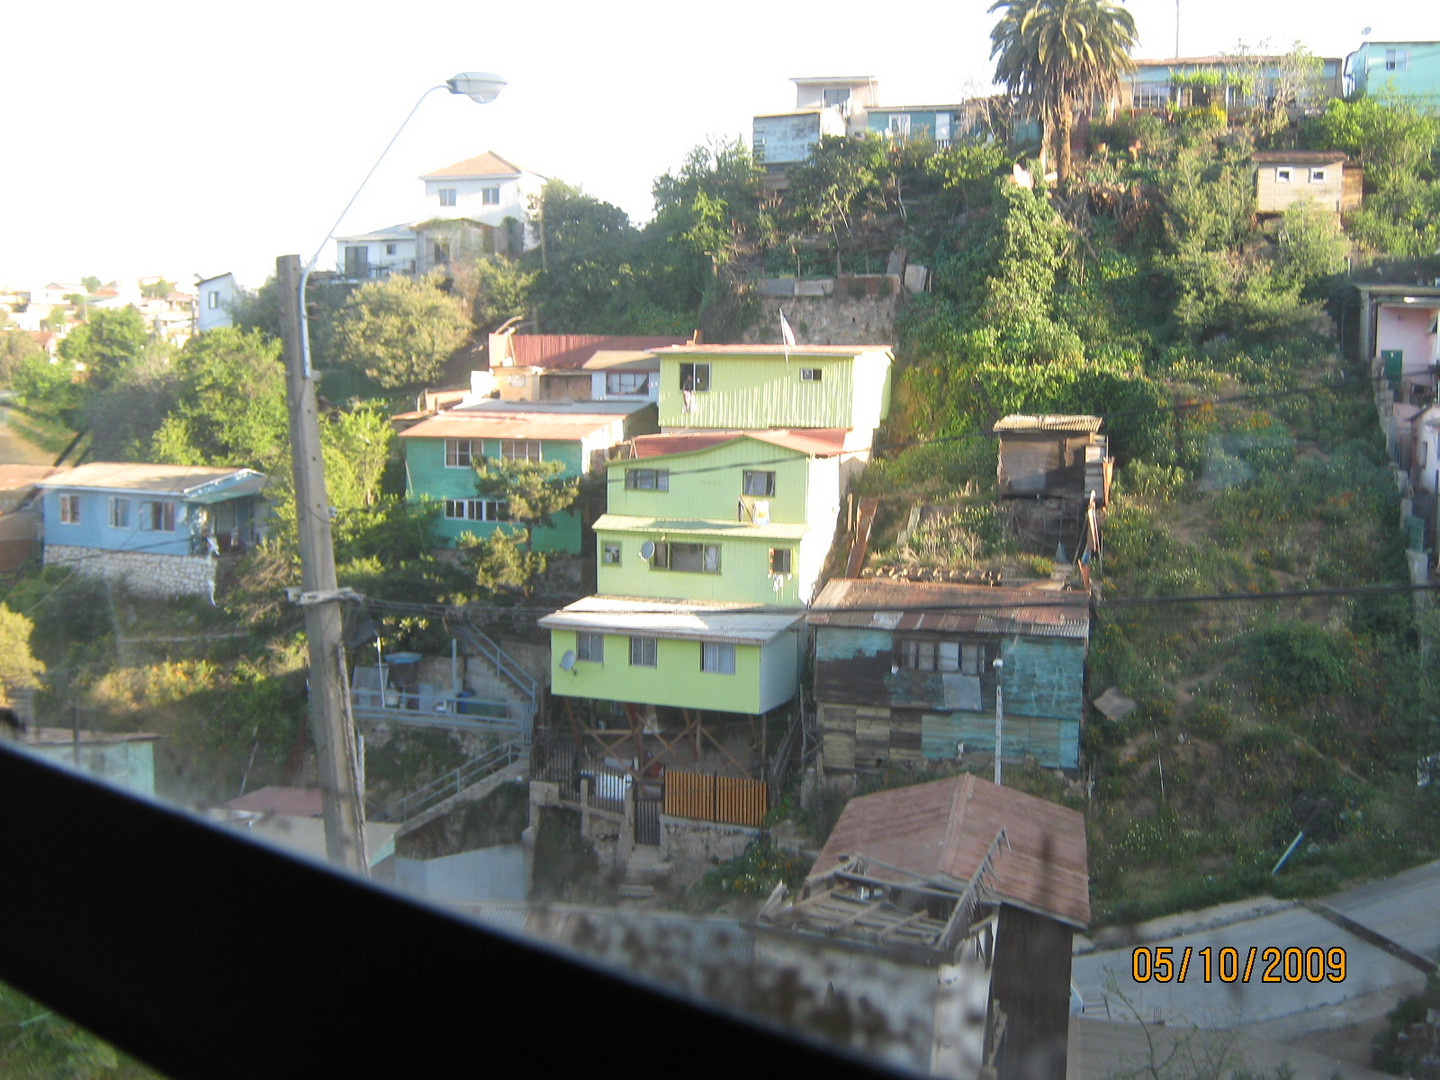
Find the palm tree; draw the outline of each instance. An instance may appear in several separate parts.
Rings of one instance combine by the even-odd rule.
[[[1130,13],[1111,0],[996,0],[989,12],[1005,12],[993,29],[991,59],[998,58],[995,79],[1016,95],[1032,100],[1042,123],[1042,151],[1052,140],[1056,144],[1058,180],[1063,184],[1071,172],[1070,140],[1075,106],[1088,107],[1095,97],[1110,98],[1118,91],[1120,73],[1134,69],[1128,52],[1136,43],[1135,23]]]

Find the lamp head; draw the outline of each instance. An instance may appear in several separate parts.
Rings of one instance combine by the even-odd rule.
[[[486,104],[492,102],[507,84],[505,79],[492,73],[480,72],[463,72],[449,79],[445,84],[451,93],[466,95],[479,104]]]

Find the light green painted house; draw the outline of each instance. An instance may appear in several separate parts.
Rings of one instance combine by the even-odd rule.
[[[438,531],[447,546],[453,546],[463,534],[486,536],[511,525],[506,501],[477,494],[474,464],[484,459],[562,462],[562,478],[580,477],[603,465],[608,448],[631,436],[654,430],[654,406],[635,402],[521,403],[487,401],[439,413],[400,433],[405,451],[407,498],[412,501],[435,500],[444,504]],[[531,540],[536,551],[580,553],[582,526],[578,508],[552,515],[552,525],[537,527]]]
[[[812,600],[835,533],[849,433],[842,429],[666,433],[636,438],[608,468],[608,512],[595,522],[598,594],[541,620],[552,632],[552,690],[557,695],[750,713],[765,712],[793,698],[799,677],[798,618],[762,609],[801,608]],[[648,625],[643,635],[634,633],[637,617]],[[733,677],[723,680],[699,678],[720,672]],[[715,610],[725,612],[724,619],[712,626]]]
[[[662,431],[693,429],[843,428],[852,431],[852,447],[868,446],[874,431],[888,414],[893,356],[888,346],[796,346],[786,352],[777,345],[684,345],[657,350],[661,358],[659,420]]]

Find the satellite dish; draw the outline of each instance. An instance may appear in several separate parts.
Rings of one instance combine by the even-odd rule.
[[[1362,29],[1362,36],[1368,36],[1372,31],[1372,27],[1367,26]]]
[[[566,650],[560,659],[559,665],[562,670],[569,672],[573,671],[577,657],[574,650]]]
[[[639,554],[642,560],[649,561],[654,557],[656,549],[654,541],[647,540],[642,543],[639,550]]]

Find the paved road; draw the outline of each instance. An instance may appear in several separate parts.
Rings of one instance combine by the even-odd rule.
[[[1344,917],[1337,921],[1295,902],[1257,901],[1188,913],[1132,928],[1128,942],[1100,941],[1097,950],[1076,955],[1073,978],[1086,1003],[1086,1015],[1105,1019],[1158,1021],[1210,1029],[1237,1028],[1279,1039],[1294,1039],[1309,1031],[1326,1031],[1364,1021],[1388,1011],[1399,997],[1421,990],[1425,977],[1416,964],[1435,959],[1440,941],[1440,861],[1322,899],[1321,904]],[[1345,980],[1262,983],[1264,948],[1344,949]],[[1171,947],[1177,968],[1187,946],[1192,950],[1186,980],[1136,982],[1132,961],[1136,947]],[[1242,965],[1254,947],[1256,959],[1249,981],[1222,982],[1218,974],[1219,949],[1236,948]],[[1206,984],[1200,949],[1212,949],[1212,979]],[[1344,928],[1345,918],[1355,922],[1360,933]],[[1401,948],[1383,948],[1388,940]]]

